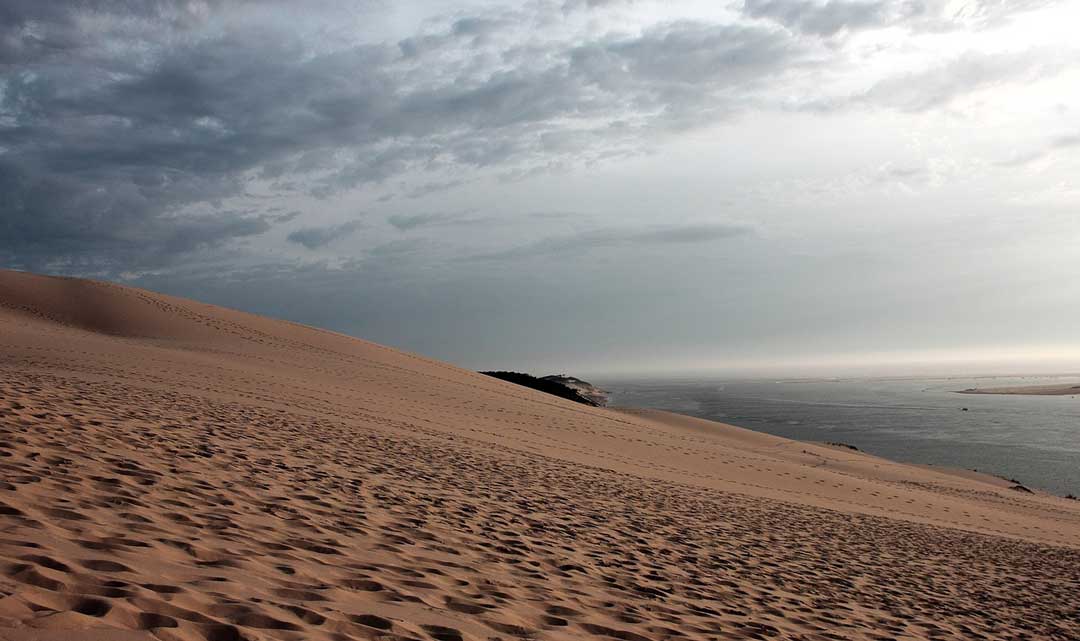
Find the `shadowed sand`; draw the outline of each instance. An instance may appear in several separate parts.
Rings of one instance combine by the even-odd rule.
[[[0,641],[55,640],[415,639],[441,641],[515,639],[654,641],[678,639],[1080,639],[1080,503],[1042,494],[1019,493],[993,477],[903,465],[845,449],[801,443],[696,419],[654,411],[619,411],[583,406],[431,360],[332,333],[110,284],[0,271]]]

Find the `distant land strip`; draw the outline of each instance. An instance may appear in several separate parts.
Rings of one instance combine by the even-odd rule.
[[[963,390],[958,390],[957,393],[966,394],[986,394],[1009,395],[1035,395],[1056,396],[1075,395],[1080,394],[1080,384],[1066,384],[1031,386],[998,387],[992,388],[970,388]]]

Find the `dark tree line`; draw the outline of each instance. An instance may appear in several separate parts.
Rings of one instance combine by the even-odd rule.
[[[507,371],[484,371],[479,373],[540,391],[569,400],[598,408],[599,405],[591,400],[586,398],[575,390],[555,381],[536,377],[523,373]]]

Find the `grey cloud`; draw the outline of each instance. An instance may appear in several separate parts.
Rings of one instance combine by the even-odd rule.
[[[625,242],[645,244],[690,243],[711,242],[712,241],[746,235],[752,232],[750,227],[739,225],[708,224],[704,225],[694,225],[679,227],[670,227],[632,232],[624,235],[621,240]]]
[[[301,215],[301,212],[297,210],[290,211],[285,213],[277,213],[283,208],[277,207],[269,208],[270,219],[274,224],[289,222],[297,218]]]
[[[555,220],[581,217],[581,214],[576,212],[564,211],[535,211],[527,214],[527,217],[539,219],[551,219]]]
[[[1080,133],[1075,134],[1060,136],[1054,139],[1051,144],[1051,147],[1055,149],[1065,149],[1080,146]]]
[[[903,2],[883,2],[832,0],[822,3],[805,0],[745,0],[744,13],[751,17],[773,20],[790,29],[805,33],[823,36],[832,36],[843,30],[852,31],[871,28],[880,28],[917,15],[921,15],[926,11],[925,3],[915,0]]]
[[[882,179],[896,179],[901,180],[919,178],[927,175],[927,170],[922,167],[888,167],[882,172]]]
[[[0,258],[32,268],[54,262],[112,264],[119,269],[165,262],[192,248],[218,246],[263,231],[277,219],[227,213],[234,203],[252,203],[249,186],[254,179],[270,180],[272,188],[324,197],[415,171],[497,167],[506,174],[613,157],[618,149],[636,146],[645,132],[705,124],[738,111],[747,98],[807,53],[801,45],[773,29],[687,22],[656,27],[639,35],[521,46],[484,39],[511,23],[504,11],[455,21],[444,31],[442,48],[427,54],[422,46],[407,56],[397,44],[353,45],[316,49],[303,28],[244,18],[243,7],[264,7],[264,3],[198,4],[161,2],[146,5],[133,24],[127,12],[138,3],[104,2],[85,4],[4,4],[11,24],[41,23],[44,31],[76,24],[77,11],[94,10],[95,18],[72,47],[49,46],[49,55],[18,50],[12,55],[22,64],[7,67],[0,80],[0,174],[7,200]],[[448,46],[472,61],[473,47],[489,48],[464,69],[445,51]],[[220,217],[222,225],[190,224],[194,214]],[[430,189],[452,188],[460,180],[452,177]],[[484,60],[512,62],[512,71]],[[632,124],[611,128],[613,118]],[[204,7],[188,16],[185,7]]]
[[[1020,13],[1055,4],[1061,0],[973,0],[958,6],[945,0],[827,0],[823,2],[814,0],[744,0],[743,13],[749,17],[773,21],[793,31],[815,36],[832,37],[840,33],[900,26],[915,31],[946,31],[964,28],[978,29],[996,25]]]
[[[1080,133],[1058,136],[1039,149],[1016,155],[1010,158],[996,162],[996,166],[1008,168],[1024,166],[1049,157],[1059,151],[1080,147]]]
[[[81,28],[80,18],[115,14],[127,17],[126,25],[116,24],[111,27],[131,37],[146,35],[145,26],[137,21],[151,20],[177,28],[185,28],[202,21],[206,11],[221,2],[189,2],[182,0],[85,0],[75,3],[65,0],[6,0],[0,6],[0,64],[23,64],[45,58],[61,56],[74,50],[92,46],[94,42],[93,35]]]
[[[436,181],[430,181],[407,190],[406,195],[410,198],[421,198],[436,193],[452,190],[467,183],[465,179],[456,179],[458,180]]]
[[[620,5],[633,5],[637,0],[564,0],[562,7],[563,11],[568,13],[572,11],[587,9],[594,9]]]
[[[265,233],[279,217],[250,211],[220,208],[213,213],[181,213],[168,209],[159,210],[159,216],[145,217],[140,214],[148,208],[159,207],[158,201],[216,200],[229,185],[211,182],[191,181],[177,185],[169,183],[168,176],[126,166],[119,177],[92,169],[69,173],[35,175],[25,166],[0,156],[0,193],[4,193],[0,223],[0,261],[21,268],[58,267],[102,269],[118,258],[129,264],[165,264],[176,255],[219,246],[231,240]]]
[[[993,164],[999,167],[1008,168],[1012,168],[1024,166],[1046,157],[1049,154],[1044,150],[1037,151],[1018,154],[1006,159],[994,162]]]
[[[820,99],[806,103],[800,108],[811,111],[835,111],[858,106],[879,107],[914,113],[945,107],[961,96],[996,86],[1011,83],[1028,83],[1057,74],[1077,60],[1076,53],[1036,49],[1018,52],[992,54],[969,52],[935,67],[915,72],[899,74],[880,81],[864,92],[839,98]]]
[[[985,54],[967,54],[938,67],[921,72],[898,76],[878,83],[861,98],[866,102],[912,112],[923,111],[945,105],[963,94],[1008,82],[1018,82],[1031,81],[1055,72],[1061,69],[1061,56],[1040,51],[989,55]]]
[[[498,252],[489,253],[474,257],[485,260],[512,260],[550,255],[583,252],[599,248],[657,246],[665,245],[706,243],[754,234],[754,230],[749,226],[733,224],[700,224],[701,225],[666,226],[643,228],[612,228],[593,230],[571,235],[548,237],[533,243]]]
[[[678,83],[713,83],[720,86],[734,86],[771,75],[806,52],[802,46],[775,31],[737,25],[708,25],[686,22],[650,30],[644,37],[613,43],[599,49],[613,56],[619,67],[626,65],[631,78]],[[598,52],[594,46],[592,53]]]
[[[400,231],[408,231],[422,227],[443,226],[472,225],[487,222],[485,218],[469,217],[465,214],[455,213],[423,213],[410,215],[398,214],[388,217],[387,222]]]
[[[920,25],[927,30],[946,30],[963,27],[979,29],[997,26],[1022,13],[1060,4],[1066,0],[971,0],[959,5],[943,0],[923,0],[932,8],[931,19]]]
[[[325,246],[336,240],[350,235],[363,226],[357,220],[341,224],[323,227],[309,227],[296,230],[290,233],[286,238],[290,242],[301,245],[310,250],[314,250]]]

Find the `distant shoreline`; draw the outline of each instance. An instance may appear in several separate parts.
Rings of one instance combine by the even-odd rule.
[[[1021,395],[1059,396],[1074,395],[1080,395],[1080,385],[1072,384],[1060,384],[1056,385],[1022,386],[987,388],[971,388],[963,390],[957,390],[956,393],[963,394]]]

